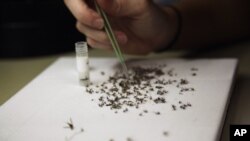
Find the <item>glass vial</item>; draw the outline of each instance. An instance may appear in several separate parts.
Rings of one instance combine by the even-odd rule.
[[[88,51],[88,47],[87,42],[81,41],[82,42],[77,42],[75,43],[76,59],[76,65],[79,77],[79,79],[80,85],[84,85],[85,86],[89,84],[89,64]]]

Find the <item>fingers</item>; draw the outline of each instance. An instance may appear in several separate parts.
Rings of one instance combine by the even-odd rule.
[[[82,23],[94,28],[101,29],[103,28],[104,24],[102,18],[95,11],[88,7],[88,6],[85,1],[86,0],[64,0],[64,1],[66,5],[70,10],[76,19]]]
[[[110,43],[105,44],[107,43],[102,43],[92,38],[88,37],[87,36],[87,40],[86,38],[88,44],[92,47],[95,48],[104,49],[108,50],[112,50],[112,47]]]
[[[98,4],[107,12],[110,14],[114,15],[118,15],[116,14],[120,13],[122,5],[121,4],[122,1],[120,0],[116,1],[118,0],[98,0]]]
[[[145,9],[145,7],[152,1],[150,0],[97,0],[99,5],[108,13],[115,16],[124,16],[137,14],[144,11],[141,9]]]
[[[102,48],[107,49],[111,47],[110,41],[106,33],[102,30],[98,30],[85,25],[80,23],[79,21],[76,26],[78,30],[82,33],[86,35],[87,38],[91,39],[89,44],[94,47],[98,48]],[[123,45],[127,43],[128,40],[126,34],[120,31],[114,31],[114,33],[117,39],[119,44]]]
[[[92,28],[80,23],[81,22],[77,22],[76,26],[79,31],[84,34],[88,37],[90,37],[90,38],[98,40],[99,42],[108,43],[109,41],[108,37],[107,37],[105,32],[101,30],[97,30],[93,28]]]

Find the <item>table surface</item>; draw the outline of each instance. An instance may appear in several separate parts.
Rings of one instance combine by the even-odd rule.
[[[230,124],[250,124],[250,101],[249,103],[250,97],[250,46],[250,41],[227,46],[221,47],[217,47],[192,51],[171,51],[159,54],[152,54],[145,57],[150,58],[186,58],[190,59],[197,58],[238,58],[239,62],[238,72],[236,77],[235,86],[232,95],[224,127],[222,134],[221,141],[229,141],[229,128]],[[61,54],[39,57],[12,59],[0,59],[0,105],[2,104],[28,83],[48,66],[58,58],[62,56],[74,56],[74,53],[69,53],[67,54]],[[89,51],[90,57],[114,57],[114,54],[112,52],[108,52],[101,50],[95,50],[93,49]],[[126,56],[129,57],[136,57],[134,56]]]

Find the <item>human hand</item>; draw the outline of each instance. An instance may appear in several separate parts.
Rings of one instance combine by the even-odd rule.
[[[98,3],[108,15],[113,29],[123,52],[131,54],[146,54],[158,50],[162,47],[167,46],[174,36],[176,29],[176,17],[170,9],[164,11],[150,0],[97,0]],[[98,13],[92,9],[90,5],[87,0],[65,0],[66,4],[77,20],[77,29],[82,33],[86,35],[86,38],[89,45],[96,48],[108,49],[112,49],[110,42],[106,34],[103,29],[104,23],[102,19]]]

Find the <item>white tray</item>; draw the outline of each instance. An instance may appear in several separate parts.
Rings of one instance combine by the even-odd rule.
[[[177,89],[169,87],[169,92],[166,104],[154,104],[150,103],[142,105],[139,109],[132,108],[126,113],[121,112],[115,113],[107,107],[100,108],[96,102],[91,100],[96,97],[85,93],[85,87],[79,85],[78,80],[75,63],[75,58],[61,58],[54,63],[8,101],[0,108],[0,141],[66,141],[108,141],[112,139],[115,141],[126,141],[130,138],[135,141],[215,141],[219,139],[230,97],[230,92],[234,78],[237,64],[237,60],[233,59],[213,59],[191,60],[171,60],[167,59],[159,60],[142,60],[132,61],[132,64],[148,65],[163,64],[167,64],[167,69],[175,68],[175,72],[178,74],[175,79],[187,78],[190,83],[189,85],[195,88],[195,91],[184,95],[179,95]],[[98,83],[106,80],[108,75],[114,72],[114,67],[117,63],[116,59],[98,58],[90,58],[91,71],[90,75],[92,83]],[[184,110],[179,108],[175,111],[171,108],[171,104],[177,104],[180,100],[184,102],[190,102],[193,106]],[[74,130],[64,128],[71,118],[74,125]],[[195,77],[191,75],[192,71],[190,70],[192,67],[199,68]],[[144,109],[148,109],[149,113],[138,116]],[[107,72],[105,76],[100,75],[101,71]],[[161,111],[160,116],[153,113],[157,111]],[[168,75],[163,76],[168,79]],[[168,135],[163,135],[165,131]],[[84,132],[79,131],[83,128]]]

